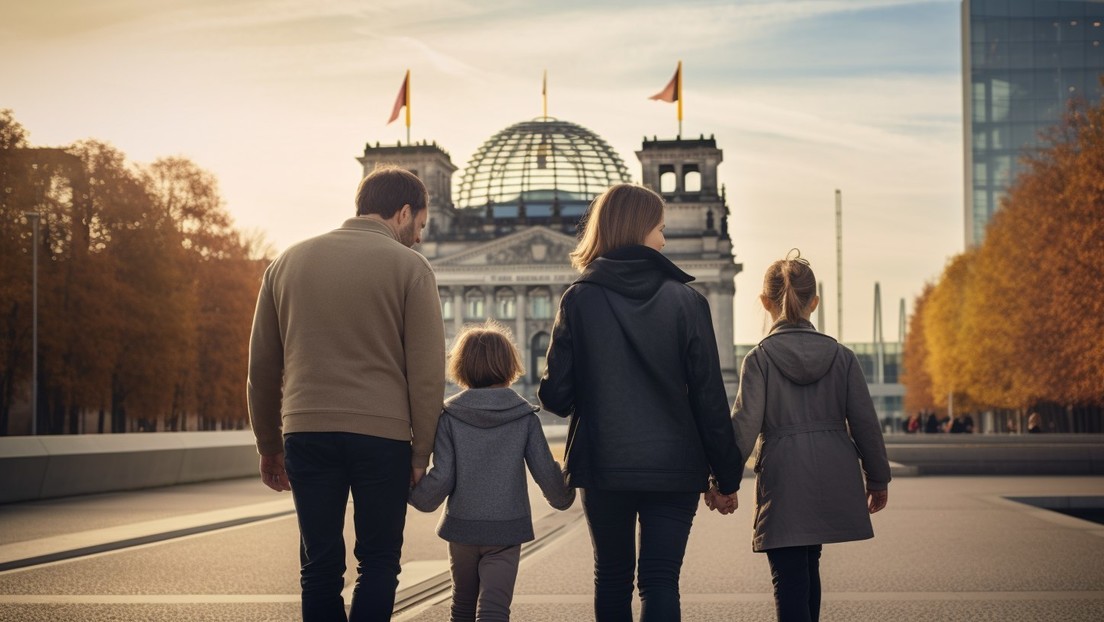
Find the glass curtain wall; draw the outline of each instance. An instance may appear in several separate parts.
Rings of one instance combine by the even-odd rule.
[[[984,229],[1024,165],[1021,158],[1042,143],[1041,134],[1061,120],[1071,101],[1078,100],[1091,104],[1099,103],[1103,93],[1099,79],[1104,70],[1104,0],[963,0],[964,68],[968,75],[966,83],[967,196],[966,245],[977,245],[984,237]]]

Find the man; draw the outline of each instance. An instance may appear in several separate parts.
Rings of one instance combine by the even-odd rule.
[[[338,229],[292,246],[280,255],[265,272],[259,294],[250,344],[248,395],[251,422],[257,440],[262,481],[277,492],[291,489],[300,525],[302,608],[304,620],[346,620],[342,591],[345,567],[344,516],[350,489],[353,497],[358,575],[348,620],[389,620],[394,604],[408,490],[424,474],[432,449],[444,391],[444,335],[436,280],[427,259],[409,248],[420,241],[427,219],[428,192],[416,175],[398,168],[381,168],[364,178],[356,194],[357,214]]]

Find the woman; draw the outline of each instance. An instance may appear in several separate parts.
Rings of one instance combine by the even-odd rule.
[[[637,573],[643,621],[679,621],[679,574],[699,494],[707,489],[710,473],[716,478],[719,494],[733,500],[742,475],[742,462],[736,449],[708,303],[704,297],[686,284],[694,279],[659,252],[664,246],[664,205],[660,195],[640,186],[621,184],[606,190],[591,206],[581,241],[571,255],[574,266],[583,273],[562,295],[538,396],[545,409],[570,419],[566,461],[569,486],[582,489],[582,500],[595,551],[595,617],[598,622],[631,620],[634,569]],[[639,558],[636,549],[636,523],[640,521]]]
[[[798,255],[774,262],[767,270],[760,300],[774,322],[770,332],[745,358],[733,418],[739,449],[749,455],[758,437],[763,436],[755,468],[757,474],[753,551],[766,552],[771,569],[777,616],[780,622],[817,621],[821,599],[819,566],[822,544],[867,539],[874,536],[869,515],[886,507],[891,474],[881,430],[861,367],[855,354],[830,337],[816,331],[808,319],[819,303],[816,280],[810,265]]]

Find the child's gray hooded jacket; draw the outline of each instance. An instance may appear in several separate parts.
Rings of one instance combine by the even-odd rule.
[[[437,535],[450,542],[473,545],[514,545],[534,539],[525,471],[526,464],[550,505],[559,510],[570,508],[576,492],[566,487],[560,466],[553,458],[536,413],[538,409],[510,388],[481,388],[466,390],[448,399],[438,424],[432,467],[410,494],[410,504],[424,512],[434,511],[448,496],[448,503],[438,526]]]
[[[745,357],[732,420],[741,455],[749,455],[758,437],[763,437],[756,463],[757,482],[753,550],[759,552],[777,548],[814,545],[867,539],[874,537],[865,491],[887,490],[892,474],[880,426],[857,355],[834,339],[817,331],[805,320],[795,323],[777,322],[767,337]]]

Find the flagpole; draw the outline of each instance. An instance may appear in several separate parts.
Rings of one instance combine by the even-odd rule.
[[[411,87],[410,70],[407,71],[406,90],[406,99],[405,120],[407,132],[407,141],[408,145],[411,144],[410,130],[411,124]]]
[[[677,92],[678,97],[677,102],[678,130],[678,137],[681,138],[682,131],[683,109],[683,101],[684,95],[682,81],[682,62],[681,59],[678,63],[678,68],[677,73],[678,77]]]
[[[548,117],[547,112],[547,70],[544,70],[543,78],[542,83],[542,115],[545,119]]]

